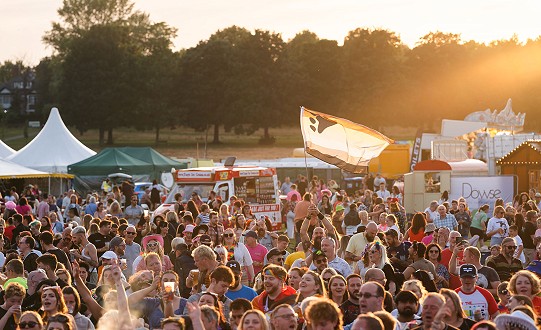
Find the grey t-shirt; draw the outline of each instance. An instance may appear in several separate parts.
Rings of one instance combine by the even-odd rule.
[[[485,289],[496,289],[498,288],[493,288],[490,283],[496,281],[500,281],[499,275],[498,274],[493,268],[485,266],[482,266],[478,271],[478,281],[477,279],[476,285]]]
[[[428,272],[433,274],[434,278],[437,278],[437,274],[433,263],[423,258],[422,258],[409,265],[409,267],[411,267],[415,269],[416,270],[424,270]]]

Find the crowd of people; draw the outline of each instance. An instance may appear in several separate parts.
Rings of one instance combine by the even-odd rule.
[[[380,174],[365,180],[364,187],[349,195],[333,180],[326,182],[316,177],[309,179],[301,175],[294,181],[286,177],[280,185],[284,226],[280,230],[266,217],[256,217],[248,204],[233,195],[225,202],[215,191],[204,197],[194,192],[186,203],[178,195],[173,209],[161,214],[149,214],[133,190],[104,186],[102,191],[83,196],[71,189],[58,198],[40,192],[36,185],[26,187],[22,192],[13,187],[3,195],[0,225],[0,329],[194,329],[199,330],[372,329],[400,330],[407,329],[538,329],[541,312],[541,220],[541,193],[534,191],[520,194],[510,205],[496,199],[494,204],[471,210],[465,199],[449,200],[446,192],[422,212],[407,214],[402,204],[402,185],[389,183]]]

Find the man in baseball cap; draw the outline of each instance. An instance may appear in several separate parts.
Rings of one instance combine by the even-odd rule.
[[[241,266],[239,262],[234,260],[231,260],[226,263],[226,267],[230,268],[234,275],[234,281],[225,295],[228,299],[234,300],[239,298],[243,298],[252,301],[257,295],[256,291],[249,287],[242,284],[242,271]]]
[[[199,240],[201,244],[206,245],[210,247],[212,247],[212,240],[210,236],[206,234],[202,234],[204,235],[201,235]]]
[[[286,251],[281,251],[277,248],[272,248],[266,255],[267,264],[272,264],[282,266],[284,265],[284,256],[286,255]]]
[[[477,268],[471,264],[464,264],[460,266],[459,274],[461,283],[462,284],[456,291],[461,299],[462,303],[462,308],[471,319],[476,321],[494,319],[494,317],[498,315],[499,311],[497,304],[492,294],[487,290],[476,285],[478,274]]]

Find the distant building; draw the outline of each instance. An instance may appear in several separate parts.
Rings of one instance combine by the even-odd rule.
[[[35,75],[32,71],[25,74],[17,76],[7,82],[0,83],[0,111],[5,110],[13,110],[18,111],[22,115],[35,112],[37,92],[34,88]]]

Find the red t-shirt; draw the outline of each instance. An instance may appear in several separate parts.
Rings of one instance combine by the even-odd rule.
[[[541,297],[537,296],[535,296],[532,300],[533,305],[534,309],[535,313],[536,311],[537,316],[541,316]]]
[[[441,259],[440,263],[443,264],[449,271],[449,265],[452,255],[452,251],[448,248],[447,248],[442,251],[441,255]],[[449,287],[454,290],[458,288],[462,285],[459,277],[455,275],[451,274],[450,273]],[[462,251],[458,254],[457,259],[457,272],[459,271],[459,267],[464,263],[463,260],[463,251]]]

